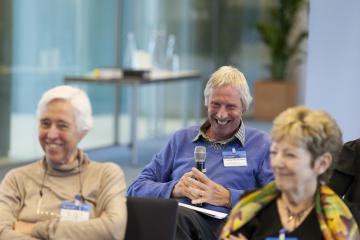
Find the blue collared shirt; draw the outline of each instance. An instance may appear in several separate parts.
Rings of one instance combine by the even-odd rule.
[[[232,138],[229,142],[222,144],[211,142],[202,137],[198,137],[200,130],[199,126],[177,131],[171,138],[161,151],[153,157],[152,161],[147,165],[136,180],[128,187],[128,196],[166,198],[170,198],[174,186],[185,173],[190,171],[195,164],[193,155],[195,146],[200,145],[206,146],[207,149],[206,160],[207,177],[231,191],[231,208],[237,203],[244,191],[262,187],[274,179],[270,166],[269,157],[270,139],[267,133],[251,128],[244,127],[244,144],[236,137]],[[224,166],[222,153],[226,149],[234,148],[246,151],[247,161],[247,166],[227,167]],[[209,204],[203,204],[203,208],[224,212],[229,212],[230,208],[214,206]],[[178,200],[184,203],[191,204],[190,198],[183,198]]]

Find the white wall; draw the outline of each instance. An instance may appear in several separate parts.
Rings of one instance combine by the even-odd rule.
[[[310,4],[309,35],[308,44],[307,75],[304,88],[305,90],[305,105],[318,109],[326,110],[337,120],[343,132],[344,141],[360,137],[360,23],[360,0],[354,0],[340,1],[336,0],[312,0]]]

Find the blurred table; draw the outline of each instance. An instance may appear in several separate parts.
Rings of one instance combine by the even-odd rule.
[[[153,84],[165,82],[171,82],[189,80],[202,80],[199,73],[195,71],[181,71],[177,72],[155,71],[146,73],[137,75],[127,76],[122,74],[113,74],[117,77],[112,77],[111,74],[101,75],[95,77],[91,76],[66,76],[64,79],[65,84],[77,83],[96,84],[109,84],[114,85],[115,89],[114,98],[114,108],[113,112],[114,120],[114,126],[115,130],[113,144],[115,145],[119,145],[119,126],[118,119],[120,111],[119,101],[120,103],[120,88],[124,85],[132,85],[131,98],[130,135],[130,142],[129,146],[132,152],[132,163],[137,166],[138,162],[138,135],[137,131],[138,126],[139,104],[139,86],[146,84]],[[202,92],[199,92],[199,100],[196,107],[195,114],[196,122],[200,123]],[[201,81],[198,82],[201,84]]]

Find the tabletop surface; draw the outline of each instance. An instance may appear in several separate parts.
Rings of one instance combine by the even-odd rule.
[[[83,76],[66,76],[64,79],[65,82],[70,82],[103,83],[139,83],[143,84],[156,82],[177,80],[196,79],[200,79],[200,74],[196,71],[180,71],[176,72],[164,71],[138,71],[135,73],[127,75],[123,73],[120,69],[116,69],[112,70],[105,70],[102,72],[95,74]]]

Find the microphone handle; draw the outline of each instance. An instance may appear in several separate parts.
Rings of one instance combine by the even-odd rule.
[[[205,161],[196,161],[196,168],[200,171],[204,173],[206,172],[205,165]],[[201,207],[204,205],[201,203],[197,204],[195,204],[195,206],[200,207]]]
[[[196,161],[196,168],[200,171],[204,173],[206,171],[205,168],[205,161]]]

